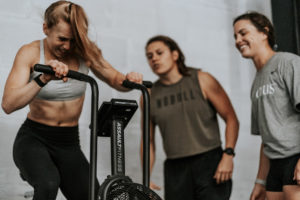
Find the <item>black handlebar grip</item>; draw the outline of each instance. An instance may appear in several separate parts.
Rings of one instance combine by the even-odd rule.
[[[151,88],[152,86],[152,82],[148,81],[144,81],[142,82],[144,83],[140,84],[126,80],[124,80],[122,84],[124,87],[132,89],[140,89],[142,85],[148,88]]]
[[[42,72],[47,74],[51,74],[54,75],[55,73],[56,72],[52,69],[53,68],[47,65],[35,64],[34,66],[34,70],[38,72]]]
[[[136,85],[134,83],[127,80],[124,80],[122,84],[122,86],[126,87],[127,88],[134,89]]]
[[[148,88],[152,88],[153,84],[151,81],[143,81],[143,83],[142,83],[144,86]]]
[[[66,76],[77,80],[83,81],[87,81],[89,78],[88,76],[79,72],[71,70],[69,70]]]

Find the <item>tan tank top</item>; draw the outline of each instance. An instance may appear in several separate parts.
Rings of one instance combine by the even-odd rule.
[[[204,98],[198,80],[198,70],[189,67],[191,76],[185,76],[177,83],[170,85],[165,85],[156,80],[151,91],[151,109],[150,113],[152,122],[159,127],[163,140],[163,145],[167,158],[180,158],[206,152],[221,145],[220,135],[216,112],[216,111],[210,102]]]

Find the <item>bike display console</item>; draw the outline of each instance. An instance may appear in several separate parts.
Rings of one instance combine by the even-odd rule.
[[[112,120],[117,120],[122,122],[124,130],[126,126],[134,114],[138,107],[138,103],[134,100],[120,99],[111,99],[111,101],[109,102],[103,102],[103,103],[98,111],[98,128],[97,135],[99,136],[106,137],[110,137],[111,135]]]

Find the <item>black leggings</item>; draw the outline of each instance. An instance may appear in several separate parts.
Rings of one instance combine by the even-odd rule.
[[[20,172],[25,179],[34,189],[34,195],[33,200],[55,200],[57,195],[58,190],[59,188],[68,200],[88,200],[89,172],[89,164],[80,148],[79,139],[78,126],[72,127],[53,127],[38,123],[31,120],[27,119],[20,128],[14,143],[13,152],[14,161]],[[99,183],[97,182],[96,188],[99,189]]]

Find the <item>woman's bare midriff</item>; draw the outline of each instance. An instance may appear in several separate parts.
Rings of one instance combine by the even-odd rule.
[[[78,125],[79,118],[82,110],[84,99],[84,95],[81,97],[77,98],[73,100],[63,101],[51,101],[43,100],[36,98],[29,104],[30,110],[27,116],[30,119],[37,122],[51,126],[59,126],[63,127],[70,126],[74,126]]]

